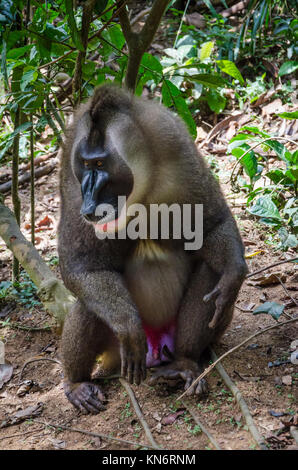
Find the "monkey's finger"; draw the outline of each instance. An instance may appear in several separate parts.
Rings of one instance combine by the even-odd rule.
[[[92,396],[90,396],[85,402],[88,407],[88,409],[92,414],[96,414],[101,411],[105,410],[106,408],[96,397]]]
[[[181,377],[181,375],[179,371],[171,370],[172,369],[169,369],[165,370],[159,370],[154,373],[151,377],[149,381],[149,384],[152,385],[156,384],[161,378],[168,379],[177,379]]]
[[[126,378],[127,374],[127,371],[128,365],[126,352],[124,352],[122,345],[120,349],[121,363],[121,373],[122,377]]]
[[[196,388],[195,393],[197,396],[201,396],[209,394],[208,393],[208,384],[206,380],[205,379],[201,379],[198,384]]]
[[[220,295],[221,291],[219,287],[217,285],[210,293],[206,294],[203,298],[204,303],[208,303],[210,300],[214,300]]]
[[[222,307],[217,307],[214,315],[212,319],[209,324],[208,323],[209,328],[214,329],[218,322],[218,321],[222,314]]]
[[[127,372],[127,376],[129,383],[133,384],[134,380],[134,362],[131,360],[129,360],[128,365]]]
[[[137,386],[138,385],[141,383],[142,377],[141,364],[139,363],[134,365],[134,382]]]
[[[101,402],[105,402],[106,400],[105,396],[104,395],[101,391],[99,387],[95,385],[93,385],[92,392],[93,395]]]
[[[195,392],[195,386],[192,386],[194,379],[193,375],[191,371],[184,371],[180,374],[182,379],[185,380],[185,385],[184,390],[187,390],[186,396],[187,395],[189,396],[194,394]]]
[[[142,376],[142,380],[145,380],[147,376],[146,360],[146,358],[142,361],[141,368]]]

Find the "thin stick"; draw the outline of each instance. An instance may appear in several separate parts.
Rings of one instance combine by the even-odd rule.
[[[29,365],[31,363],[39,361],[48,361],[56,363],[60,365],[61,365],[61,362],[55,359],[49,358],[43,357],[45,358],[28,359],[30,360],[26,361],[22,368],[20,372],[19,382],[21,382],[23,373],[27,365]]]
[[[249,430],[253,438],[259,447],[263,450],[268,450],[263,437],[259,432],[254,422],[248,407],[243,397],[242,396],[240,391],[231,379],[222,365],[222,364],[217,363],[216,368],[223,380],[234,396],[240,408],[245,420]],[[218,359],[213,349],[209,348],[210,349],[211,357],[212,361],[215,363]]]
[[[50,331],[52,327],[48,326],[40,327],[35,327],[25,326],[21,324],[15,323],[7,323],[4,321],[0,321],[0,327],[4,327],[9,326],[10,328],[23,330],[28,331]]]
[[[191,0],[188,0],[186,4],[185,8],[183,12],[179,26],[175,39],[173,48],[175,48],[177,43],[177,41],[181,31],[183,21],[184,21],[186,14],[186,12],[188,8],[190,1]]]
[[[274,274],[274,275],[278,280],[288,297],[293,301],[296,306],[298,306],[298,303],[295,298],[291,295],[283,282],[279,277],[278,275]],[[291,315],[290,315],[285,312],[284,312],[288,317],[292,318]]]
[[[36,422],[36,423],[51,427],[58,429],[62,429],[68,431],[81,433],[92,437],[96,437],[107,440],[112,440],[121,443],[129,444],[138,447],[143,447],[152,449],[153,447],[149,446],[149,445],[119,438],[114,437],[107,435],[99,433],[96,433],[85,430],[74,428],[60,424],[58,425],[51,423],[46,423],[42,421],[36,420],[33,421]]]
[[[250,273],[246,275],[246,279],[247,279],[256,275],[264,271],[276,266],[290,262],[298,262],[298,258],[296,257],[297,258],[292,258],[290,259],[277,262],[263,268],[252,273]]]
[[[205,369],[205,371],[198,377],[195,380],[188,389],[183,392],[177,399],[177,401],[181,400],[186,394],[188,390],[198,383],[201,379],[205,377],[216,365],[218,363],[223,359],[257,336],[258,336],[272,329],[274,329],[284,325],[287,325],[293,322],[297,322],[298,321],[298,317],[284,322],[280,322],[272,326],[265,328],[258,332],[253,334],[237,345],[228,351],[218,358],[215,362]]]
[[[0,438],[0,440],[2,440],[16,437],[23,436],[28,434],[32,434],[43,430],[45,428],[39,428],[39,429],[27,431],[28,432],[17,433],[19,434],[7,435],[5,436]]]
[[[145,432],[147,438],[151,444],[151,446],[155,449],[161,449],[161,447],[155,441],[147,423],[142,412],[135,395],[134,392],[129,384],[125,379],[121,378],[119,378],[119,380],[121,384],[125,389],[129,396],[137,416]]]
[[[183,401],[182,402],[183,406],[185,407],[194,420],[199,426],[204,433],[205,433],[209,440],[214,446],[216,449],[217,450],[222,450],[221,448],[215,439],[205,426],[199,419],[198,417],[190,407]]]

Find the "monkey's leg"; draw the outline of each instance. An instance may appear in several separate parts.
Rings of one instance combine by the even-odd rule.
[[[105,398],[100,389],[97,385],[91,382],[91,375],[95,362],[97,356],[107,350],[109,345],[112,340],[110,330],[93,314],[85,310],[83,306],[78,302],[67,316],[63,329],[62,340],[62,358],[65,377],[64,388],[65,393],[69,401],[83,413],[97,413],[105,408],[103,404]]]
[[[218,281],[218,277],[204,262],[191,276],[191,281],[188,289],[182,302],[178,316],[176,331],[175,346],[175,360],[168,365],[158,369],[152,376],[151,383],[155,383],[161,377],[168,379],[173,379],[182,378],[185,382],[185,389],[189,388],[193,382],[204,370],[204,362],[202,359],[202,354],[209,344],[215,341],[224,331],[232,319],[233,305],[229,306],[222,317],[221,321],[214,329],[208,326],[215,310],[215,301],[208,302],[207,305],[203,300],[204,296],[213,289]],[[207,392],[207,382],[203,379],[194,387],[189,390],[188,394],[194,394],[201,395]]]

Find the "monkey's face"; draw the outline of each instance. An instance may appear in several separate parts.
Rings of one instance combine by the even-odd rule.
[[[93,131],[79,141],[74,154],[74,172],[81,184],[82,204],[80,212],[88,222],[92,223],[106,231],[108,225],[115,225],[120,215],[121,207],[118,203],[118,197],[123,195],[122,201],[129,197],[133,187],[133,174],[128,166],[104,140],[98,131]]]

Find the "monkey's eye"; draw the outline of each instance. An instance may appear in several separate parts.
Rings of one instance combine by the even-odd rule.
[[[103,163],[101,161],[97,161],[96,163],[97,167],[101,167]]]
[[[84,161],[84,165],[87,169],[89,166],[89,162],[88,161]]]

